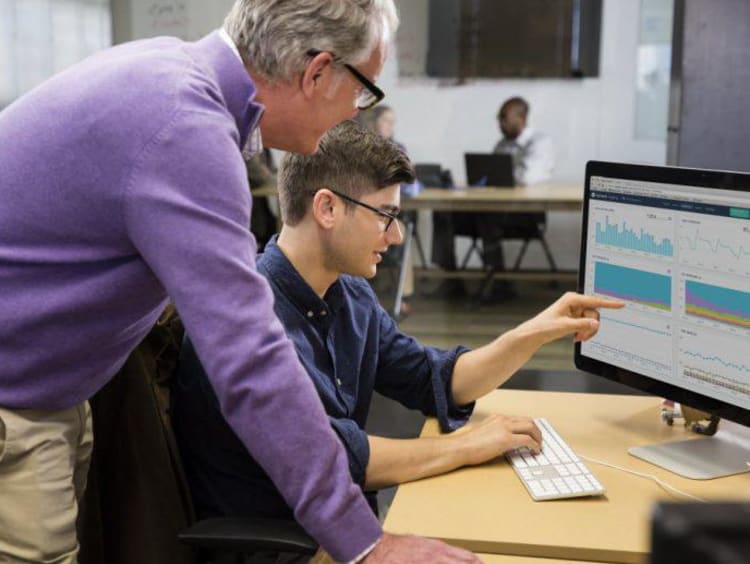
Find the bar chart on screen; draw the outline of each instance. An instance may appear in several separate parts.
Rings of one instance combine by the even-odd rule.
[[[606,205],[599,204],[594,207],[592,215],[594,242],[599,246],[608,247],[633,256],[642,256],[673,257],[674,253],[673,236],[674,238],[673,215],[669,210],[646,210],[641,206],[637,206],[611,203]]]

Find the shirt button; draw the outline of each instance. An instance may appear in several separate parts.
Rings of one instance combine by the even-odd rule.
[[[312,311],[308,311],[306,315],[307,315],[308,318],[312,318],[314,316],[314,312]]]
[[[342,384],[342,380],[341,382],[340,378],[336,378],[336,382],[338,386],[341,386]]]
[[[321,310],[320,314],[321,316],[325,316],[327,315],[327,311],[325,310]]]

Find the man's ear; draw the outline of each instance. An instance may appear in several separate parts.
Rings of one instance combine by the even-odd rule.
[[[303,93],[306,98],[312,98],[316,90],[320,91],[321,87],[326,86],[332,71],[333,65],[333,59],[330,53],[322,52],[313,57],[306,67],[301,79],[301,88]]]
[[[336,223],[337,219],[342,212],[343,214],[342,204],[329,189],[323,188],[315,193],[312,203],[312,210],[313,218],[320,227],[324,229],[332,229]]]

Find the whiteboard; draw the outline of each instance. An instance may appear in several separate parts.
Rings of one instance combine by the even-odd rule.
[[[138,39],[165,35],[178,37],[185,40],[196,40],[213,30],[220,27],[227,13],[233,4],[235,0],[132,0],[131,5],[132,39]]]

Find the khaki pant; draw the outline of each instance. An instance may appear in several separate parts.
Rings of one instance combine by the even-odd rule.
[[[76,528],[78,502],[84,491],[93,442],[91,415],[88,403],[84,402],[76,407],[58,411],[0,409],[0,563],[12,562],[73,563],[77,561],[78,547]]]

